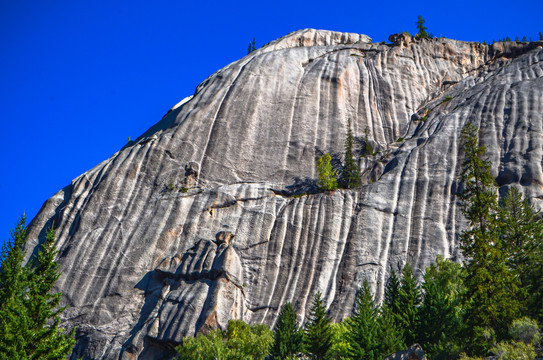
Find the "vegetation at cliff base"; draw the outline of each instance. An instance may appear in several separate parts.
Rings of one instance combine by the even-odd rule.
[[[261,349],[269,349],[270,359],[357,359],[380,360],[415,343],[419,343],[430,360],[479,359],[491,355],[502,360],[535,359],[537,350],[541,350],[541,327],[543,312],[543,221],[541,215],[516,188],[510,188],[500,201],[485,147],[479,143],[479,130],[469,122],[462,131],[462,145],[464,156],[461,178],[463,189],[461,194],[462,210],[469,226],[460,236],[460,243],[465,259],[461,265],[438,256],[433,264],[426,268],[420,282],[409,264],[405,264],[399,273],[390,270],[382,304],[375,304],[367,279],[361,286],[354,301],[352,315],[334,325],[328,317],[326,299],[317,291],[304,325],[298,324],[295,310],[290,303],[284,305],[275,327],[273,339],[261,344]],[[195,342],[203,344],[228,343],[228,337],[219,331],[195,338],[186,338],[180,349],[181,354],[198,350],[211,354],[214,348],[210,345],[193,347],[187,352],[186,348]],[[252,348],[249,341],[246,349],[241,349],[238,359],[247,359]],[[214,357],[198,357],[206,360]],[[223,356],[216,359],[229,359]]]
[[[63,329],[60,325],[60,314],[64,311],[65,307],[59,307],[61,297],[61,293],[51,293],[53,287],[59,276],[59,265],[54,261],[57,251],[55,247],[55,235],[53,229],[49,230],[37,256],[24,265],[24,253],[23,248],[27,240],[26,218],[22,215],[11,234],[11,239],[3,246],[0,257],[1,266],[0,271],[0,324],[0,360],[36,360],[40,359],[55,360],[65,359],[71,352],[75,341],[74,337],[75,328],[70,331]]]

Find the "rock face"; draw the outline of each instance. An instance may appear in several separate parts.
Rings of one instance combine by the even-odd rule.
[[[357,289],[366,277],[380,300],[388,275],[408,261],[420,272],[439,255],[458,260],[458,233],[465,227],[456,195],[461,188],[458,178],[462,162],[459,136],[467,120],[481,127],[481,141],[489,148],[492,170],[502,188],[516,186],[537,205],[543,197],[542,149],[543,141],[543,43],[499,43],[492,46],[443,39],[421,40],[397,36],[397,45],[372,44],[368,36],[303,29],[272,42],[213,74],[136,141],[78,178],[47,201],[30,226],[29,256],[43,239],[46,228],[55,221],[62,274],[57,285],[69,307],[62,321],[78,328],[78,342],[73,358],[96,359],[169,359],[182,337],[225,325],[229,318],[241,318],[250,323],[275,324],[281,305],[292,301],[302,323],[316,290],[321,290],[335,321],[351,314]],[[373,153],[359,159],[364,185],[357,189],[315,194],[316,159],[325,152],[331,153],[336,166],[341,158],[349,118],[357,140],[356,151],[359,156],[367,142]]]
[[[384,359],[385,360],[425,360],[427,359],[425,355],[423,350],[419,344],[414,344],[405,350],[397,352],[391,355]]]

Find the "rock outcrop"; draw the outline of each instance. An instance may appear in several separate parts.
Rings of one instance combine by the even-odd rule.
[[[419,344],[414,344],[405,350],[394,353],[384,359],[385,360],[425,360],[427,359],[425,355],[423,350]]]
[[[518,186],[537,206],[543,197],[543,128],[543,44],[499,43],[491,46],[443,39],[398,39],[398,45],[372,44],[368,36],[302,29],[277,40],[216,72],[199,85],[194,95],[183,100],[136,141],[81,176],[46,202],[30,226],[30,256],[54,220],[62,274],[57,285],[69,307],[62,321],[78,328],[75,358],[94,359],[158,359],[171,357],[174,346],[185,336],[216,327],[224,327],[229,317],[273,325],[284,302],[291,301],[302,320],[316,291],[321,290],[329,305],[330,313],[336,321],[351,314],[357,289],[367,278],[380,300],[387,276],[408,261],[420,272],[439,255],[459,260],[458,234],[465,225],[455,196],[461,188],[458,177],[462,162],[459,135],[467,120],[481,127],[481,141],[488,147],[494,173],[501,187]],[[364,185],[357,189],[315,194],[316,160],[324,151],[332,154],[336,166],[341,158],[348,118],[357,139],[357,155],[368,142],[373,153],[359,159]]]

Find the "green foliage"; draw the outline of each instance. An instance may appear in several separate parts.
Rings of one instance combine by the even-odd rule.
[[[205,360],[226,359],[227,353],[226,345],[223,341],[223,331],[219,330],[214,330],[205,335],[199,334],[195,337],[187,337],[183,339],[183,343],[176,349],[178,353],[177,359],[182,360]]]
[[[367,156],[375,154],[374,153],[373,148],[370,143],[369,140],[369,129],[367,126],[364,130],[364,149],[363,156]]]
[[[338,186],[337,179],[337,174],[336,170],[332,168],[331,162],[331,158],[330,154],[326,153],[319,158],[317,162],[317,170],[319,174],[319,178],[318,183],[319,188],[324,191],[331,191],[336,190]]]
[[[354,136],[351,127],[351,120],[349,119],[347,124],[345,144],[345,156],[343,170],[342,182],[344,188],[355,188],[361,185],[360,173],[360,169],[357,162],[354,157],[353,149],[354,145]]]
[[[339,323],[331,323],[332,335],[332,344],[328,353],[328,358],[335,360],[345,360],[349,359],[347,356],[349,350],[348,333],[349,329],[347,324],[349,317],[343,321]]]
[[[500,236],[504,253],[508,255],[505,260],[507,266],[520,280],[521,288],[525,290],[523,298],[525,300],[529,315],[535,318],[543,316],[543,279],[543,264],[540,259],[543,255],[543,220],[541,216],[521,193],[515,188],[510,188],[502,201],[499,214],[500,230]]]
[[[533,347],[522,342],[501,342],[492,348],[491,352],[495,354],[499,360],[536,360],[536,354]]]
[[[421,16],[423,15],[419,15],[416,24],[418,32],[416,35],[419,38],[431,38],[432,36],[426,32],[427,28],[423,24],[427,21]]]
[[[407,263],[402,270],[402,276],[400,282],[400,286],[398,294],[398,313],[395,313],[399,327],[403,332],[405,337],[405,343],[409,346],[417,342],[416,335],[416,327],[418,319],[419,305],[421,304],[422,298],[421,288],[414,275],[412,267]]]
[[[312,302],[312,304],[308,318],[308,321],[305,326],[304,340],[306,353],[309,355],[311,360],[318,360],[327,359],[329,349],[331,348],[332,342],[332,329],[330,323],[331,322],[327,315],[325,301],[321,299],[321,294],[318,290]]]
[[[272,333],[266,326],[261,324],[250,326],[241,320],[229,320],[227,331],[216,330],[212,331],[205,335],[200,334],[196,337],[187,337],[183,339],[183,343],[177,348],[178,355],[177,359],[184,360],[213,360],[217,359],[226,360],[264,360],[267,355],[273,341],[273,337]]]
[[[252,42],[249,43],[248,48],[248,54],[249,54],[254,51],[256,50],[255,39],[256,38],[253,38]]]
[[[383,307],[387,308],[391,313],[395,316],[400,313],[399,294],[400,285],[400,281],[395,272],[393,270],[387,281],[385,289],[384,296]]]
[[[373,360],[380,359],[379,352],[378,322],[377,319],[378,315],[369,286],[365,279],[362,289],[358,291],[356,302],[356,306],[354,314],[346,323],[348,328],[347,337],[350,346],[348,353],[350,359],[362,359]]]
[[[75,328],[68,332],[60,328],[60,314],[66,309],[59,306],[61,293],[50,293],[59,275],[58,270],[59,266],[54,260],[57,253],[55,246],[55,236],[52,229],[48,230],[45,242],[34,260],[23,266],[24,254],[22,250],[27,238],[26,227],[26,220],[23,215],[17,223],[15,229],[11,234],[12,238],[3,248],[1,254],[2,265],[0,272],[0,328],[0,359],[19,359],[24,360],[44,359],[51,360],[64,359],[70,353],[75,342],[74,336]]]
[[[527,344],[537,344],[541,341],[541,336],[538,325],[536,321],[527,317],[522,317],[524,318],[514,320],[509,329],[509,333],[513,340],[517,341],[521,341]]]
[[[403,142],[405,138],[404,137],[400,137],[395,141],[398,142]]]
[[[447,359],[456,358],[459,353],[459,336],[461,329],[461,322],[460,297],[462,293],[461,269],[459,265],[438,256],[436,263],[426,269],[423,286],[424,294],[423,301],[419,311],[419,321],[417,325],[417,335],[420,343],[424,344],[424,350],[431,359]]]
[[[387,307],[381,307],[379,312],[378,323],[379,355],[381,359],[395,352],[405,348],[404,337],[403,331],[397,326],[394,315]]]
[[[274,341],[271,350],[272,359],[291,359],[295,357],[295,355],[302,351],[303,339],[303,333],[299,328],[297,320],[297,316],[291,303],[287,302],[282,308],[281,312],[274,330]]]
[[[517,279],[506,266],[506,259],[499,234],[498,207],[497,194],[494,180],[490,172],[490,162],[485,157],[486,149],[478,143],[478,129],[469,122],[462,131],[462,139],[465,156],[462,173],[462,180],[465,186],[462,196],[462,211],[469,223],[470,229],[463,232],[460,237],[462,249],[466,258],[465,264],[466,272],[465,282],[466,290],[466,323],[472,334],[467,333],[469,342],[468,350],[475,354],[485,355],[489,349],[485,344],[490,344],[490,340],[482,336],[490,327],[501,339],[506,333],[507,327],[514,318],[518,317],[520,305],[518,299],[519,292]]]

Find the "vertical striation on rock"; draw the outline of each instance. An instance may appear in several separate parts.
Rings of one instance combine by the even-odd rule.
[[[30,226],[29,257],[53,220],[56,227],[62,275],[57,285],[69,307],[62,321],[78,327],[78,343],[73,359],[167,359],[184,336],[226,325],[229,318],[241,318],[251,323],[274,324],[281,306],[290,300],[303,321],[314,293],[319,289],[330,305],[331,315],[337,320],[351,314],[357,289],[366,277],[380,299],[387,276],[408,261],[420,272],[439,255],[459,260],[457,235],[464,225],[455,194],[462,188],[457,179],[463,155],[459,145],[460,130],[468,120],[480,125],[498,183],[503,187],[516,186],[538,205],[543,196],[542,155],[543,91],[543,43],[499,43],[492,46],[441,39],[426,40],[398,37],[397,45],[375,44],[365,35],[308,29],[295,32],[271,43],[216,72],[199,85],[194,95],[177,104],[156,124],[133,143],[79,177],[46,202]],[[341,158],[348,118],[357,139],[356,155],[362,155],[366,128],[373,153],[359,159],[364,185],[358,189],[312,194],[317,176],[314,162],[324,152],[331,153],[336,164]]]

